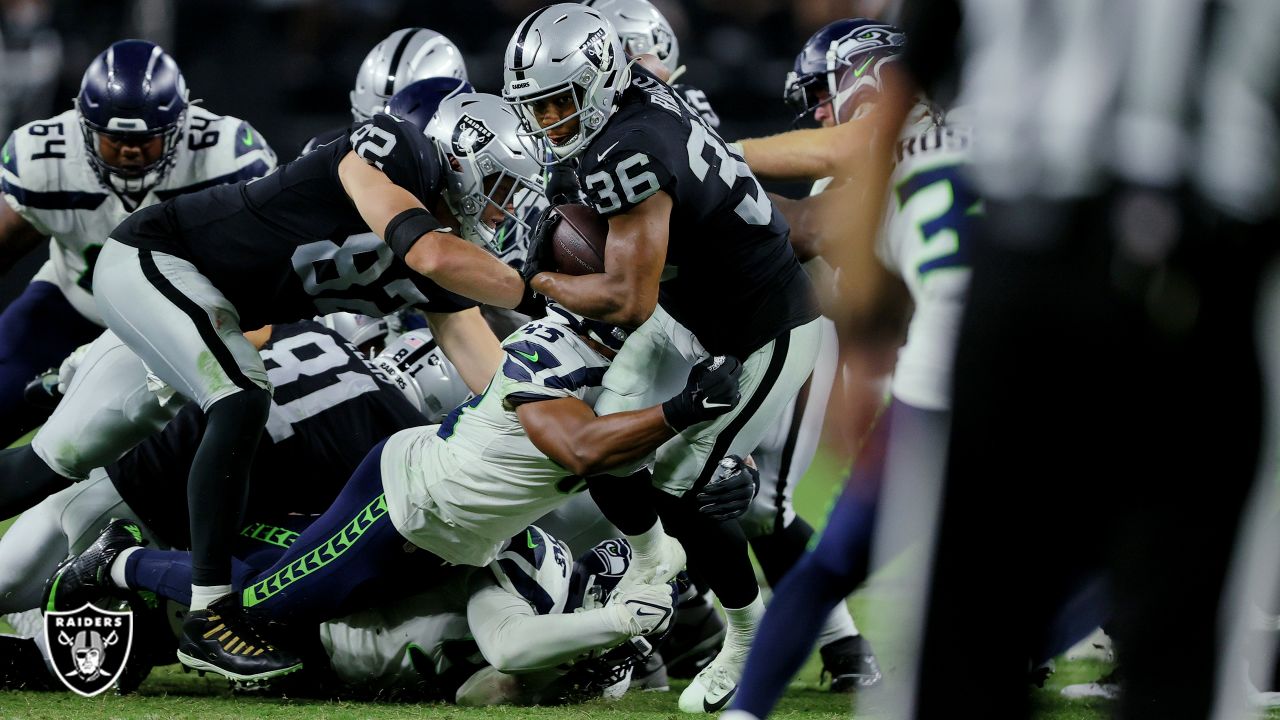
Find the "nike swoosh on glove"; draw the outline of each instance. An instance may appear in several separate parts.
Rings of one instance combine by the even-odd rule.
[[[632,637],[645,635],[660,634],[667,629],[674,614],[673,592],[670,584],[645,584],[614,592],[610,598],[608,607],[614,614],[616,628]]]
[[[698,363],[691,371],[685,388],[681,393],[663,403],[662,408],[666,422],[675,432],[681,432],[693,425],[711,420],[729,412],[736,407],[741,398],[738,385],[742,370],[742,364],[734,356],[717,356]]]

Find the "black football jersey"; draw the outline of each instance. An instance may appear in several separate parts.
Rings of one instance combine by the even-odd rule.
[[[299,154],[299,157],[308,154],[318,148],[340,139],[351,134],[358,127],[358,123],[356,126],[346,126],[339,128],[334,128],[324,131],[308,140],[304,145]]]
[[[430,140],[412,125],[382,114],[358,126],[352,134],[318,149],[255,181],[221,186],[176,198],[133,214],[117,228],[111,237],[130,246],[176,255],[192,262],[237,308],[243,329],[343,311],[379,317],[413,305],[429,312],[451,312],[474,306],[475,302],[449,292],[409,268],[365,223],[338,180],[338,164],[351,150],[384,172],[393,182],[409,191],[429,208],[433,207],[443,187],[438,155]]]
[[[338,334],[313,321],[275,326],[262,356],[275,391],[267,423],[250,471],[250,493],[245,520],[270,523],[288,514],[318,514],[326,510],[373,445],[399,430],[426,424],[426,420],[386,378]],[[195,403],[189,404],[160,432],[146,440],[105,470],[125,500],[167,545],[189,546],[186,481],[205,428],[205,416]]]
[[[696,111],[711,128],[718,129],[720,125],[720,119],[703,91],[691,85],[684,83],[676,83],[670,87],[692,108]]]
[[[813,289],[789,245],[789,228],[741,157],[730,150],[716,132],[667,85],[636,65],[630,85],[623,91],[617,110],[579,158],[579,177],[588,202],[606,217],[626,212],[662,189],[673,201],[665,271],[659,300],[671,315],[693,332],[709,352],[744,357],[783,333],[819,316]]]

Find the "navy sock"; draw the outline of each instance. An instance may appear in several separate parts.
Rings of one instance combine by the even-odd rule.
[[[191,600],[192,570],[190,553],[185,551],[169,551],[144,549],[132,553],[126,558],[125,571],[126,582],[131,588],[149,591],[184,605],[189,605]],[[258,569],[233,557],[232,562],[232,587],[238,590],[257,573]]]

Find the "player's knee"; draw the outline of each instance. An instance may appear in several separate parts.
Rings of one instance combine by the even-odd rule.
[[[209,406],[206,412],[210,423],[234,422],[243,423],[245,427],[261,428],[265,425],[269,412],[272,395],[267,389],[254,386],[252,389],[246,389],[219,399]]]

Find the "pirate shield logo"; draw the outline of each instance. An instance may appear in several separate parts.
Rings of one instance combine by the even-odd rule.
[[[105,611],[91,604],[87,604],[76,610],[67,612],[48,611],[45,616],[45,636],[48,653],[58,676],[67,687],[78,694],[88,697],[100,694],[115,683],[127,661],[131,650],[133,615],[131,611]]]

